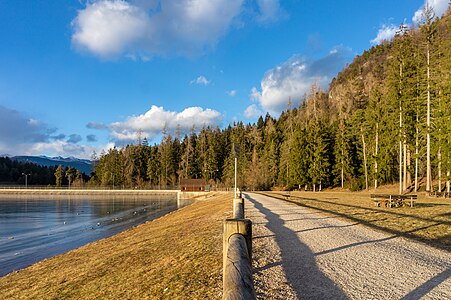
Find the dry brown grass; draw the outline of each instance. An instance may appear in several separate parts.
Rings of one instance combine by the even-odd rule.
[[[8,275],[0,279],[0,294],[2,299],[192,299],[219,298],[222,290],[222,221],[231,214],[233,194],[222,194],[203,201],[199,201],[185,208],[112,237],[95,242],[67,253],[38,263],[26,269]]]
[[[376,207],[369,196],[370,192],[342,192],[335,190],[331,192],[291,192],[290,201],[294,202],[301,206],[310,207],[332,215],[351,220],[370,227],[397,235],[415,239],[445,250],[451,251],[451,199],[435,198],[428,197],[423,193],[418,193],[418,199],[415,207],[386,208]],[[285,192],[266,192],[264,193],[282,199]],[[377,193],[397,193],[388,187],[382,190],[378,190]]]

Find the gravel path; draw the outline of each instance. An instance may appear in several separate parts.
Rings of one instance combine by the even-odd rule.
[[[451,299],[451,253],[410,240],[374,230],[359,224],[339,219],[314,210],[258,194],[246,194],[246,217],[253,221],[253,253],[254,281],[258,299]]]

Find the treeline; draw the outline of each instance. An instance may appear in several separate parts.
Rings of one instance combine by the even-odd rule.
[[[91,178],[75,168],[69,166],[64,168],[62,165],[50,167],[38,165],[34,163],[13,160],[8,157],[0,157],[0,184],[5,185],[23,185],[56,186],[58,187],[71,185],[80,187],[85,185],[89,180]]]
[[[36,164],[32,163],[21,162],[11,159],[7,157],[0,157],[0,183],[8,185],[9,184],[14,184],[25,185],[25,173],[27,176],[27,185],[55,185],[55,180],[54,173],[57,167],[50,167],[40,166]]]
[[[327,92],[313,86],[300,107],[289,108],[277,119],[267,115],[253,124],[236,123],[224,129],[205,127],[197,133],[193,130],[183,137],[165,132],[160,144],[150,146],[143,142],[120,149],[114,148],[100,156],[91,179],[90,184],[126,186],[156,186],[177,185],[180,178],[203,178],[212,183],[232,186],[234,174],[233,144],[239,145],[240,153],[238,160],[238,182],[241,187],[250,189],[293,188],[320,189],[324,187],[341,187],[356,190],[399,182],[401,191],[423,188],[431,191],[433,179],[438,189],[449,188],[451,165],[451,77],[451,20],[449,11],[440,19],[435,19],[431,9],[425,8],[423,24],[417,28],[401,25],[393,40],[374,47],[360,55],[333,80]]]

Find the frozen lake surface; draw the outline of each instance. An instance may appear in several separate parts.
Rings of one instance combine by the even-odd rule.
[[[118,233],[142,223],[157,218],[192,202],[185,200],[177,201],[176,197],[156,195],[152,196],[109,196],[105,197],[93,196],[8,196],[0,195],[0,277],[13,271],[21,269],[43,259],[72,250],[86,244]]]

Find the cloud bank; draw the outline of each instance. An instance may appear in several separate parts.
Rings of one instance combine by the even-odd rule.
[[[298,55],[296,55],[274,68],[266,72],[261,82],[260,90],[255,87],[251,90],[250,98],[252,102],[257,102],[263,110],[275,115],[286,109],[290,98],[293,103],[298,103],[309,90],[312,84],[318,84],[325,89],[334,76],[344,67],[345,63],[351,60],[353,55],[351,49],[344,47],[336,47],[330,51],[328,55],[322,58],[315,60],[310,60]],[[251,116],[256,111],[256,107],[251,106],[246,109],[245,116]]]
[[[218,42],[231,28],[241,26],[245,23],[242,17],[244,11],[249,12],[254,16],[252,20],[262,24],[274,23],[286,15],[278,0],[176,0],[92,0],[86,2],[86,6],[80,10],[71,25],[73,30],[72,45],[76,49],[90,53],[105,59],[116,58],[122,55],[133,60],[140,59],[146,61],[153,56],[179,55],[190,56],[201,54],[205,51],[214,47]]]
[[[103,58],[115,57],[123,53],[129,53],[134,57],[138,56],[145,57],[155,55],[173,54],[180,55],[193,55],[207,48],[214,47],[220,37],[224,35],[232,25],[234,20],[241,12],[244,0],[180,0],[176,1],[168,0],[132,1],[128,2],[123,0],[102,0],[88,2],[85,8],[79,11],[77,16],[72,23],[73,31],[72,42],[75,48],[87,51]]]
[[[223,116],[217,111],[210,109],[204,109],[200,107],[189,107],[180,112],[170,111],[164,109],[164,108],[153,105],[148,111],[140,115],[127,117],[125,121],[121,122],[114,122],[107,126],[111,137],[112,141],[120,145],[137,141],[140,130],[142,132],[141,136],[151,140],[161,134],[164,129],[170,132],[180,131],[182,133],[186,133],[190,131],[193,126],[198,129],[204,126],[220,126]]]

